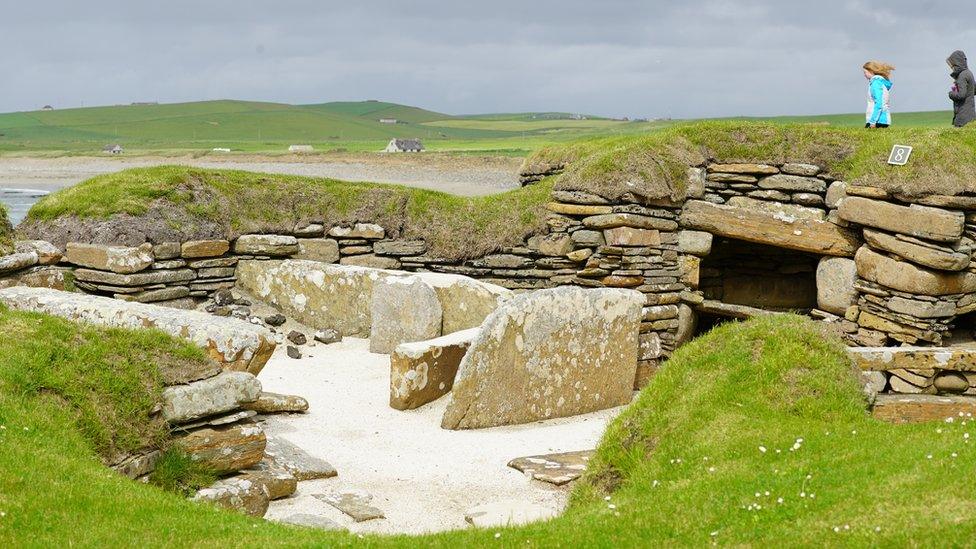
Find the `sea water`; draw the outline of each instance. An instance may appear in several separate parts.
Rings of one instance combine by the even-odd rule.
[[[15,225],[24,219],[31,206],[48,193],[46,191],[27,189],[18,189],[0,188],[0,203],[2,203],[7,207],[11,223]]]

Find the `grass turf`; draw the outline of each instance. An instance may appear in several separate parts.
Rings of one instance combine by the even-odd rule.
[[[768,163],[801,162],[819,164],[836,178],[908,195],[976,193],[976,129],[893,128],[882,131],[871,131],[860,128],[842,128],[811,124],[781,124],[733,121],[684,124],[645,135],[597,139],[543,148],[525,161],[525,170],[542,171],[548,166],[568,164],[568,169],[556,180],[555,189],[588,191],[613,199],[631,193],[651,199],[683,199],[686,189],[686,167],[711,159],[720,162],[755,162]],[[889,166],[886,161],[894,143],[916,147],[908,166]]]
[[[60,217],[103,218],[118,214],[143,215],[152,207],[178,208],[188,223],[198,220],[216,221],[227,228],[228,237],[251,232],[288,232],[298,224],[319,220],[329,225],[354,222],[372,222],[380,224],[394,235],[427,241],[430,256],[454,259],[478,257],[502,247],[520,245],[525,237],[540,230],[544,223],[543,205],[549,197],[549,183],[490,196],[470,198],[394,185],[343,182],[329,179],[168,166],[129,170],[97,177],[44,197],[30,209],[27,222],[53,222]]]
[[[4,204],[0,203],[0,256],[2,256],[13,252],[13,239],[14,231],[10,220],[8,211]]]
[[[967,434],[973,429],[972,418],[957,418],[954,422],[894,427],[871,419],[840,342],[822,334],[817,325],[801,317],[784,316],[723,325],[679,350],[628,410],[611,425],[587,474],[574,491],[569,511],[551,522],[519,528],[475,529],[417,537],[354,536],[285,527],[197,505],[164,491],[123,479],[101,467],[71,412],[39,392],[19,389],[17,363],[0,359],[0,513],[0,542],[6,546],[57,545],[222,546],[505,546],[624,547],[725,545],[868,546],[969,545],[976,528],[976,478],[972,476],[976,453]],[[51,322],[39,317],[4,314],[3,330],[13,321]],[[70,361],[60,361],[62,368],[75,369]]]

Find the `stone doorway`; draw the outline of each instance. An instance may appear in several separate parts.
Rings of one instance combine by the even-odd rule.
[[[816,255],[767,245],[726,238],[716,238],[710,254],[702,259],[699,286],[707,303],[702,308],[702,326],[708,328],[707,316],[724,317],[746,317],[750,308],[767,311],[807,313],[817,307],[817,294],[816,271],[820,257]]]

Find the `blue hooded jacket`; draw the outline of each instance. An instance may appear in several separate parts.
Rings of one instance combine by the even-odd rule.
[[[889,101],[889,92],[892,87],[893,83],[889,80],[879,75],[874,75],[870,81],[869,86],[868,103],[866,115],[866,120],[868,124],[891,124],[891,115]]]

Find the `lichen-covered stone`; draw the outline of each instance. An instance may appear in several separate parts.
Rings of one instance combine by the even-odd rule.
[[[235,253],[249,255],[259,255],[275,257],[291,256],[299,252],[299,248],[298,239],[293,236],[287,235],[261,234],[241,235],[233,244],[233,249]]]
[[[138,247],[110,246],[69,242],[66,247],[66,251],[63,258],[66,262],[83,267],[123,274],[130,274],[145,270],[153,263],[152,245],[147,243]]]
[[[976,372],[976,349],[961,347],[942,348],[936,347],[920,347],[905,346],[901,347],[852,347],[847,349],[848,356],[858,369],[873,371],[886,371],[902,369],[909,369],[920,370],[924,369],[969,372]]]
[[[273,353],[275,345],[269,330],[241,320],[215,317],[202,312],[188,311],[139,303],[130,303],[110,298],[65,292],[43,288],[14,287],[0,290],[0,301],[13,309],[45,313],[64,318],[106,326],[126,328],[156,328],[173,336],[185,339],[206,350],[211,358],[228,370],[238,370],[258,374]]]
[[[825,257],[819,261],[816,273],[817,297],[818,307],[825,311],[840,315],[844,315],[849,307],[854,304],[857,294],[854,285],[857,279],[857,269],[854,261],[848,258],[832,257]]]
[[[683,230],[678,232],[678,246],[680,251],[684,253],[703,257],[707,255],[711,252],[713,237],[711,233],[703,231],[687,230]]]
[[[500,304],[514,295],[512,291],[497,285],[472,279],[464,276],[438,273],[416,273],[416,276],[434,288],[441,306],[442,314],[442,333],[447,334],[480,326],[486,317],[497,308]]]
[[[205,466],[216,474],[221,475],[235,472],[252,467],[262,460],[267,440],[263,428],[253,423],[235,423],[235,424],[197,429],[176,438],[175,442],[193,460]]]
[[[954,418],[960,415],[971,415],[976,413],[976,399],[965,396],[943,396],[920,394],[916,395],[878,395],[871,413],[877,419],[894,423],[916,423],[933,421],[943,421],[950,417]]]
[[[16,253],[4,256],[0,256],[0,274],[10,273],[31,267],[38,264],[38,256],[36,252],[25,252],[21,253]]]
[[[397,346],[390,358],[390,407],[401,410],[413,409],[438,399],[451,391],[461,360],[478,332],[479,328],[471,328],[426,341],[406,343]]]
[[[337,263],[340,258],[340,254],[337,240],[327,238],[309,238],[305,239],[299,239],[299,251],[293,258],[330,263]]]
[[[96,284],[130,288],[162,284],[169,284],[193,281],[196,277],[196,272],[190,269],[158,270],[145,271],[129,274],[122,274],[100,270],[80,268],[75,270],[74,275],[78,281]]]
[[[357,223],[351,227],[341,227],[337,226],[330,229],[328,234],[333,237],[357,239],[382,239],[385,235],[385,229],[378,225],[370,223]]]
[[[374,284],[371,303],[370,351],[374,353],[387,354],[392,352],[396,346],[407,342],[428,340],[437,337],[441,334],[442,318],[442,309],[436,293],[432,287],[418,277],[391,277],[380,279]]]
[[[451,401],[442,419],[442,427],[450,429],[476,428],[525,423],[542,419],[574,415],[626,404],[631,398],[637,359],[637,339],[644,296],[638,292],[612,289],[587,290],[568,286],[520,295],[506,302],[488,317],[464,358],[455,381]]]
[[[798,219],[825,220],[826,214],[824,210],[805,206],[758,199],[742,196],[735,196],[730,198],[726,203],[730,206],[739,207],[754,210],[771,215],[785,218],[790,217]]]
[[[269,392],[262,392],[256,401],[242,405],[244,409],[251,410],[263,414],[286,413],[302,413],[307,412],[309,405],[308,401],[303,397],[295,395],[286,395]]]
[[[238,284],[256,297],[266,301],[294,319],[317,330],[334,329],[344,336],[367,337],[370,332],[372,316],[371,312],[373,289],[378,280],[402,275],[392,272],[362,267],[338,265],[302,260],[286,260],[282,261],[242,261],[237,269]]]
[[[38,264],[43,265],[54,265],[61,261],[63,255],[60,249],[53,244],[43,240],[24,240],[15,242],[15,253],[36,253],[38,257]]]
[[[261,384],[253,375],[243,372],[225,372],[220,375],[185,385],[167,387],[162,394],[162,414],[164,419],[173,424],[178,424],[238,409],[245,404],[256,401],[259,397],[262,389]]]
[[[218,481],[209,487],[199,490],[191,501],[208,502],[223,508],[240,512],[250,516],[263,517],[267,510],[269,503],[269,496],[264,485],[245,478],[232,477]]]

